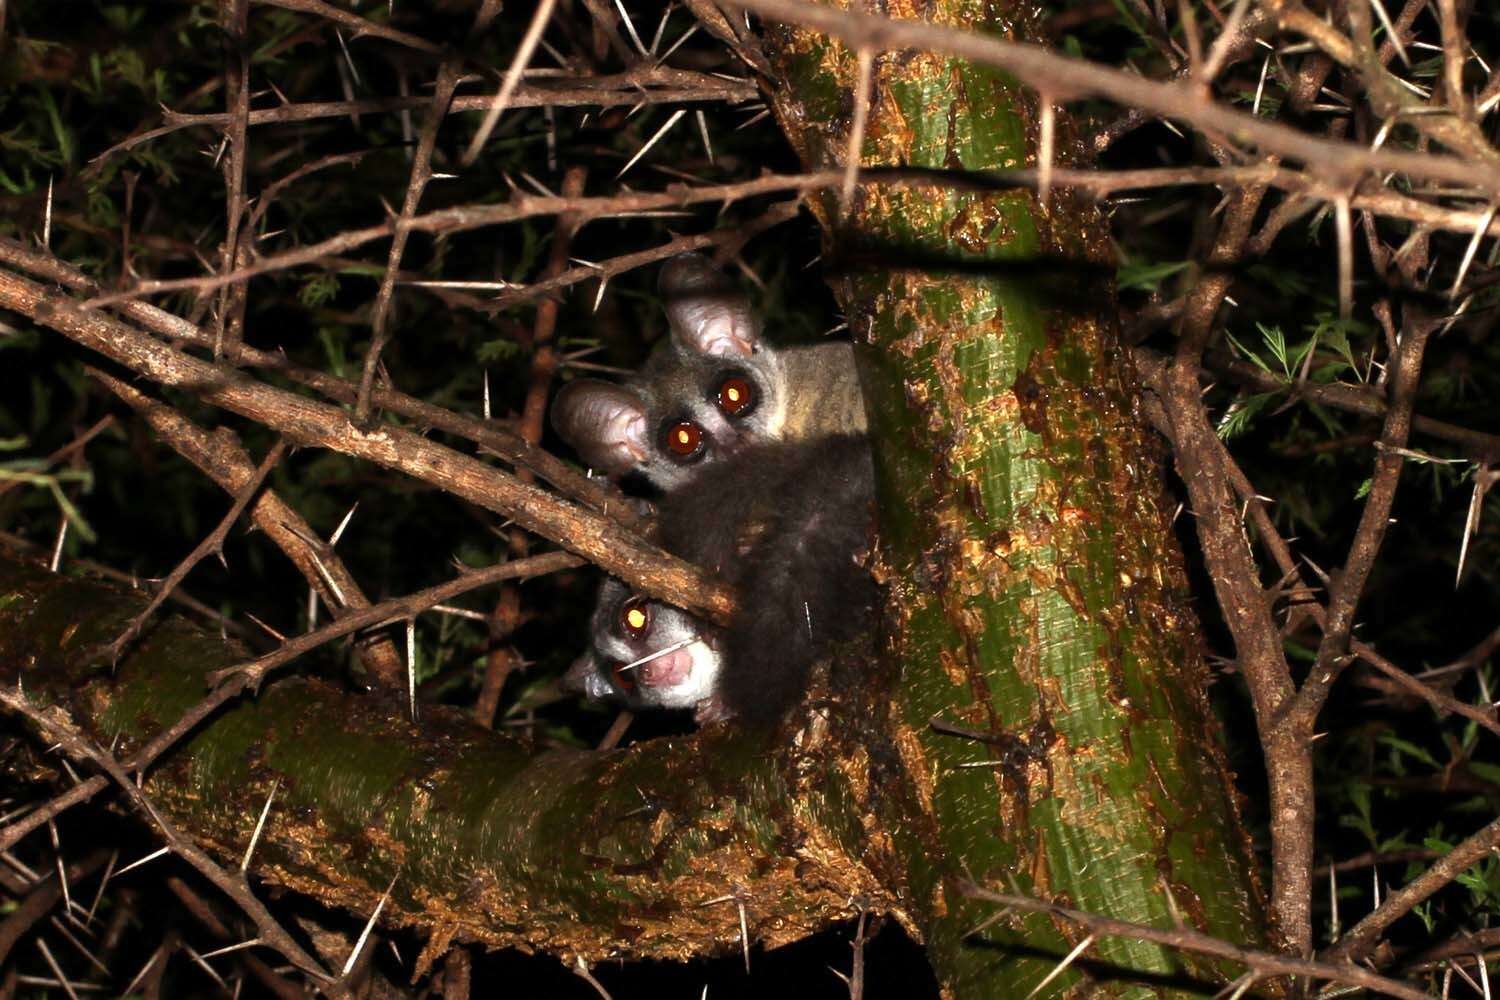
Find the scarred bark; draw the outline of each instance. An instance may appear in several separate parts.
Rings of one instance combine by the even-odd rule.
[[[386,914],[391,924],[419,926],[433,935],[598,959],[622,954],[682,958],[735,946],[740,934],[739,900],[752,934],[770,945],[790,942],[860,909],[896,910],[875,869],[897,860],[869,845],[867,827],[891,783],[867,749],[872,735],[852,722],[876,718],[875,706],[857,701],[815,708],[799,726],[795,743],[723,728],[688,738],[658,740],[610,753],[547,751],[479,728],[457,711],[428,706],[414,725],[394,698],[361,697],[315,679],[286,678],[227,708],[149,771],[145,789],[156,807],[229,865],[242,856],[273,783],[279,787],[251,869],[258,877],[355,912],[369,913],[393,877],[397,880]],[[0,685],[20,688],[37,707],[62,708],[92,739],[124,760],[203,698],[209,673],[247,658],[241,647],[174,617],[157,624],[115,671],[90,664],[89,651],[113,637],[143,602],[141,596],[0,557]],[[56,778],[55,758],[6,759],[12,776]]]
[[[1025,995],[1084,934],[1019,916],[968,937],[993,909],[961,897],[965,877],[1164,927],[1180,918],[1209,933],[1248,944],[1265,940],[1263,904],[1204,690],[1207,679],[1153,446],[1136,415],[1136,381],[1115,336],[1106,224],[1095,207],[1064,191],[1043,205],[1027,190],[935,192],[861,188],[843,221],[832,193],[815,205],[830,235],[827,258],[844,271],[835,284],[857,341],[877,457],[889,645],[902,670],[894,732],[921,823],[890,826],[907,863],[905,891],[940,979],[964,996]],[[1000,72],[929,54],[899,51],[876,59],[860,164],[977,171],[1035,165],[1040,124],[1037,102]],[[778,25],[766,31],[766,51],[784,83],[775,93],[777,112],[808,167],[842,166],[855,105],[856,53],[816,32]],[[1028,7],[957,0],[922,5],[925,20],[1028,39]],[[1087,953],[1094,961],[1147,973],[1217,975],[1155,945],[1119,938],[1095,943]],[[1073,153],[1066,117],[1058,113],[1058,156]],[[906,6],[891,4],[889,16],[914,16]]]

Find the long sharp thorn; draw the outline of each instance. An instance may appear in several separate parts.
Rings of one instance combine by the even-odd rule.
[[[621,0],[615,0],[615,5],[623,21],[634,46],[641,55],[645,56],[650,54],[638,35],[634,25]]]
[[[141,866],[166,854],[170,853],[170,847],[163,847],[155,851],[120,869],[115,873],[116,877],[120,876],[133,869]]]
[[[1026,1000],[1037,995],[1043,989],[1054,979],[1065,971],[1068,966],[1085,950],[1095,941],[1095,935],[1091,934],[1072,949],[1051,971],[1042,981],[1027,994]]]
[[[47,945],[44,938],[39,935],[36,939],[37,945],[47,963],[71,1000],[80,1000],[70,981],[66,978]]]
[[[394,877],[369,918],[354,946],[341,972],[341,977],[347,976],[353,968],[366,943],[371,932],[379,916],[390,897],[396,878]]]
[[[258,819],[257,824],[242,859],[240,867],[241,872],[247,871],[254,851],[263,832],[274,796],[279,786],[279,777],[273,783]]]
[[[614,177],[618,178],[626,172],[652,148],[672,126],[686,114],[687,109],[679,109],[671,115],[667,121],[641,148],[621,169]]]
[[[1500,203],[1491,203],[1480,219],[1466,250],[1448,295],[1450,300],[1457,298],[1467,272],[1475,257],[1484,237],[1496,215],[1497,209],[1500,209]]]
[[[406,624],[406,667],[410,713],[413,724],[417,721],[415,618],[408,618]]]

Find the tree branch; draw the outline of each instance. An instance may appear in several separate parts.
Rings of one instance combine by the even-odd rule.
[[[1385,931],[1398,919],[1453,881],[1466,870],[1500,848],[1500,819],[1496,819],[1463,841],[1421,875],[1400,889],[1388,895],[1384,902],[1352,928],[1336,943],[1323,952],[1324,960],[1356,962],[1368,955]]]
[[[1406,1000],[1428,1000],[1428,993],[1356,966],[1314,961],[1249,949],[1182,927],[1166,930],[1098,915],[1023,896],[993,892],[969,883],[963,889],[965,895],[1024,912],[1040,912],[1076,924],[1092,933],[1156,942],[1173,948],[1237,962],[1247,966],[1251,983],[1275,976],[1292,976],[1348,984]]]
[[[1252,145],[1265,152],[1305,162],[1335,175],[1394,172],[1476,188],[1492,198],[1500,198],[1500,165],[1458,158],[1370,149],[1362,145],[1318,139],[1290,127],[1215,104],[1194,90],[1156,81],[1102,65],[1056,54],[1039,46],[1012,42],[963,30],[910,21],[902,21],[793,0],[723,0],[728,4],[788,23],[814,28],[857,48],[906,49],[945,53],[1003,69],[1057,100],[1074,100],[1092,96],[1104,97],[1124,105],[1141,108]]]
[[[655,548],[603,516],[553,496],[506,473],[405,430],[384,425],[369,431],[356,426],[342,410],[255,382],[239,372],[191,358],[103,314],[27,280],[0,271],[0,303],[160,383],[196,393],[206,401],[255,420],[300,444],[325,447],[406,473],[516,521],[520,525],[584,556],[631,585],[683,608],[721,620],[733,605],[732,594],[690,565]]]

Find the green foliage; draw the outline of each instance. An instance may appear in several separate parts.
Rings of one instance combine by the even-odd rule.
[[[1122,264],[1117,271],[1117,283],[1120,290],[1140,290],[1158,292],[1166,279],[1182,272],[1193,265],[1189,260],[1176,262],[1127,262]]]

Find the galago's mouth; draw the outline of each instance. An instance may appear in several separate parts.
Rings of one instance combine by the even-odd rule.
[[[691,675],[693,664],[692,652],[687,648],[680,648],[652,659],[640,665],[637,674],[638,683],[647,687],[673,687],[684,683]]]

